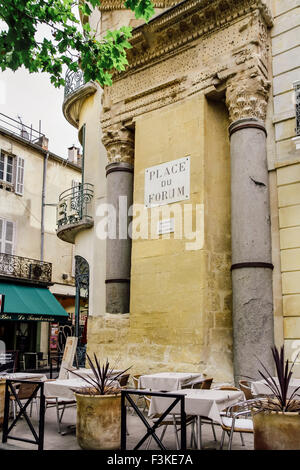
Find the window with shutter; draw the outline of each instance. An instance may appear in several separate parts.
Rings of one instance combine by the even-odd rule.
[[[14,157],[11,155],[6,154],[6,153],[1,150],[0,153],[0,180],[11,184],[13,183],[13,167]]]
[[[17,165],[16,182],[16,186],[15,190],[16,194],[21,195],[23,195],[24,191],[24,162],[25,164],[24,158],[20,157],[18,157],[17,160]]]
[[[14,248],[15,228],[15,223],[11,221],[4,219],[0,219],[0,251],[1,253],[12,254],[14,253]]]
[[[0,151],[0,180],[4,180],[5,168],[5,157],[2,151]]]
[[[74,197],[78,196],[81,186],[81,182],[76,180],[72,180],[72,196]]]
[[[13,254],[13,250],[14,234],[14,223],[10,221],[6,221],[6,225],[5,242],[5,248],[4,252],[7,254]]]
[[[0,219],[0,252],[1,254],[4,250],[4,247],[2,250],[2,245],[4,237],[4,220],[2,219]]]
[[[24,166],[24,158],[18,158],[0,149],[0,188],[9,191],[15,190],[16,193],[21,195],[23,194]]]

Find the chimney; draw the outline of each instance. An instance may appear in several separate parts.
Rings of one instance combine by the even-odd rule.
[[[43,135],[41,136],[40,136],[37,143],[45,150],[48,150],[48,147],[49,139]]]
[[[79,165],[81,164],[81,157],[79,149],[73,144],[72,146],[68,148],[68,160],[73,163]]]

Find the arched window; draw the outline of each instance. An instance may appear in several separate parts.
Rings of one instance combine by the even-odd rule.
[[[76,254],[75,259],[75,284],[76,290],[75,313],[75,334],[78,338],[77,355],[79,366],[85,367],[86,336],[86,331],[89,303],[89,264],[86,259]]]

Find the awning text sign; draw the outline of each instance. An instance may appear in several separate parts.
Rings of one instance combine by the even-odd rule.
[[[57,317],[56,316],[42,315],[19,314],[9,313],[1,313],[0,316],[0,320],[24,321],[43,321],[52,322],[57,321]],[[64,317],[62,317],[62,320],[64,320]]]
[[[175,160],[151,167],[145,169],[145,184],[144,203],[147,208],[168,204],[184,200],[188,200],[190,197],[190,157],[186,157]]]

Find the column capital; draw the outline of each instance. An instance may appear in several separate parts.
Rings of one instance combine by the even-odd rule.
[[[258,70],[244,71],[239,73],[230,78],[227,83],[226,94],[226,103],[229,113],[229,118],[231,123],[241,119],[254,118],[264,122],[266,117],[268,94],[270,86],[270,83],[261,72]]]
[[[102,142],[105,147],[107,151],[107,155],[109,164],[118,162],[127,163],[133,165],[134,159],[134,132],[121,124],[117,124],[108,128],[103,131]]]

